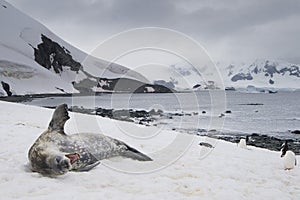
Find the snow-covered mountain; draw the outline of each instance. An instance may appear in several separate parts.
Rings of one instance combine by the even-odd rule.
[[[20,95],[42,93],[64,93],[117,91],[128,92],[165,92],[169,90],[165,87],[152,85],[147,83],[145,78],[140,74],[123,66],[96,58],[90,56],[69,44],[64,41],[38,22],[15,8],[4,0],[0,0],[0,79],[1,83],[0,88],[0,96],[4,96],[14,94]]]
[[[295,64],[289,63],[284,61],[280,61],[264,59],[258,59],[253,62],[247,63],[224,63],[220,62],[216,63],[216,73],[219,73],[223,81],[225,88],[232,89],[238,89],[256,91],[272,91],[282,89],[286,89],[291,90],[300,89],[300,66]],[[196,70],[204,66],[196,67],[184,62],[180,62],[170,66],[169,73],[166,73],[164,80],[155,80],[154,83],[159,83],[178,90],[205,89],[212,89],[223,88],[213,80],[205,79],[207,76],[205,71]]]
[[[222,72],[224,79],[226,87],[243,88],[251,87],[262,88],[287,89],[300,89],[300,66],[295,64],[289,63],[284,61],[263,59],[258,59],[251,63],[230,64],[222,68]]]

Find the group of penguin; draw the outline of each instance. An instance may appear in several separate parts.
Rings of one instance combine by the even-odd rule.
[[[290,170],[294,168],[297,164],[297,160],[294,152],[290,150],[288,150],[288,142],[286,141],[282,144],[281,149],[281,156],[283,163],[284,169],[286,170]],[[249,136],[246,136],[245,140],[244,138],[240,139],[239,144],[238,142],[238,147],[241,148],[247,148],[247,143],[249,140]]]

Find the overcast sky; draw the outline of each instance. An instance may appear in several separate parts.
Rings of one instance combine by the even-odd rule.
[[[173,29],[181,32],[193,38],[204,46],[214,60],[246,60],[258,58],[284,59],[293,62],[300,63],[300,0],[294,0],[182,0],[53,0],[49,1],[45,0],[6,0],[16,7],[42,23],[59,36],[75,46],[87,52],[91,51],[101,42],[113,35],[132,28],[136,28],[153,26]]]

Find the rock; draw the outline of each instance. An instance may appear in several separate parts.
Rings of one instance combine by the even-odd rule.
[[[194,89],[201,87],[201,84],[197,84],[193,86],[193,90]]]
[[[232,113],[232,111],[230,110],[226,110],[225,113],[228,114]]]
[[[214,148],[211,144],[204,142],[200,142],[199,145],[202,146],[209,148]]]
[[[7,94],[7,96],[12,96],[12,92],[10,90],[10,85],[9,84],[2,81],[1,82],[2,86],[4,90]]]
[[[163,111],[159,109],[156,111],[155,109],[151,109],[149,112],[150,115],[162,115]]]
[[[253,78],[250,73],[244,74],[246,73],[239,73],[235,75],[231,78],[231,81],[236,82],[242,80],[253,80]]]
[[[225,91],[234,91],[237,90],[233,87],[225,87]]]
[[[296,134],[300,134],[300,130],[293,130],[295,131],[291,131],[291,133]]]
[[[78,72],[81,67],[81,64],[73,59],[69,51],[65,48],[61,46],[56,42],[53,41],[44,35],[43,34],[41,35],[42,43],[38,44],[36,48],[32,47],[34,48],[34,58],[36,62],[47,69],[49,69],[53,68],[56,73],[59,73],[63,71],[62,67],[65,66],[69,67],[72,71],[74,71]]]
[[[96,111],[96,115],[103,116],[101,117],[106,117],[113,118],[113,109],[109,109],[97,108]]]

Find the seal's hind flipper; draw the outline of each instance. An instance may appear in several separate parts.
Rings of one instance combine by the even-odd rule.
[[[70,118],[68,114],[68,108],[67,104],[62,104],[58,106],[57,106],[54,112],[51,120],[48,127],[49,130],[52,131],[54,130],[64,134],[64,126],[67,120]]]

